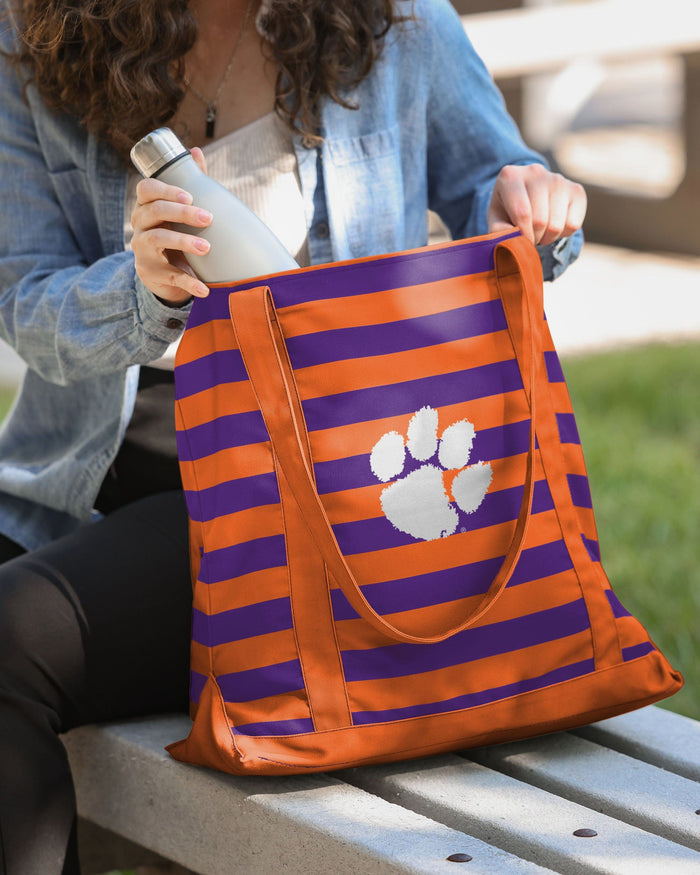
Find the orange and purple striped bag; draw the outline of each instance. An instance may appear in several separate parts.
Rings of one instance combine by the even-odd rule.
[[[195,301],[176,362],[177,422],[180,463],[190,518],[194,595],[191,672],[192,732],[168,750],[177,759],[236,773],[297,773],[396,760],[536,735],[591,722],[656,701],[677,691],[683,681],[614,594],[603,571],[583,456],[563,374],[543,316],[541,267],[535,248],[515,231],[213,287],[210,297]]]

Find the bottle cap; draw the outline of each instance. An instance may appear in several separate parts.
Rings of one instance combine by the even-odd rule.
[[[188,150],[169,127],[161,127],[148,134],[136,143],[131,149],[130,156],[133,164],[144,177],[153,177],[168,164],[180,156],[188,154]]]

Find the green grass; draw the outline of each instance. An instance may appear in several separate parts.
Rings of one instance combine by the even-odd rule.
[[[573,402],[589,473],[604,566],[620,600],[645,626],[672,664],[684,674],[687,686],[664,705],[700,720],[700,436],[700,343],[696,344],[643,346],[602,354],[565,358],[564,367]],[[0,389],[0,419],[10,407],[12,392]]]
[[[604,566],[619,599],[647,628],[652,638],[687,681],[684,689],[663,705],[700,720],[700,466],[700,343],[675,346],[655,345],[564,360],[564,369],[572,398],[587,463]]]
[[[0,421],[3,419],[10,407],[14,395],[14,391],[5,387],[0,386]]]

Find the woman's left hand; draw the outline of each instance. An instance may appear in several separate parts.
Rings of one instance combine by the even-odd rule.
[[[582,186],[557,173],[553,173],[540,164],[525,165],[506,165],[498,174],[487,213],[489,231],[503,231],[517,226],[532,243],[545,245],[572,234],[582,226],[587,204],[586,194]]]

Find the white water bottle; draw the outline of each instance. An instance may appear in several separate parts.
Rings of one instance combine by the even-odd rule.
[[[156,177],[171,185],[177,186],[192,194],[194,205],[212,212],[213,218],[208,228],[200,229],[186,225],[172,224],[176,230],[202,237],[210,243],[210,251],[203,255],[183,253],[198,277],[205,283],[232,282],[257,276],[295,269],[298,264],[275,235],[252,211],[227,189],[200,170],[189,151],[169,128],[165,127],[153,131],[135,144],[130,153],[133,164],[144,177]]]

